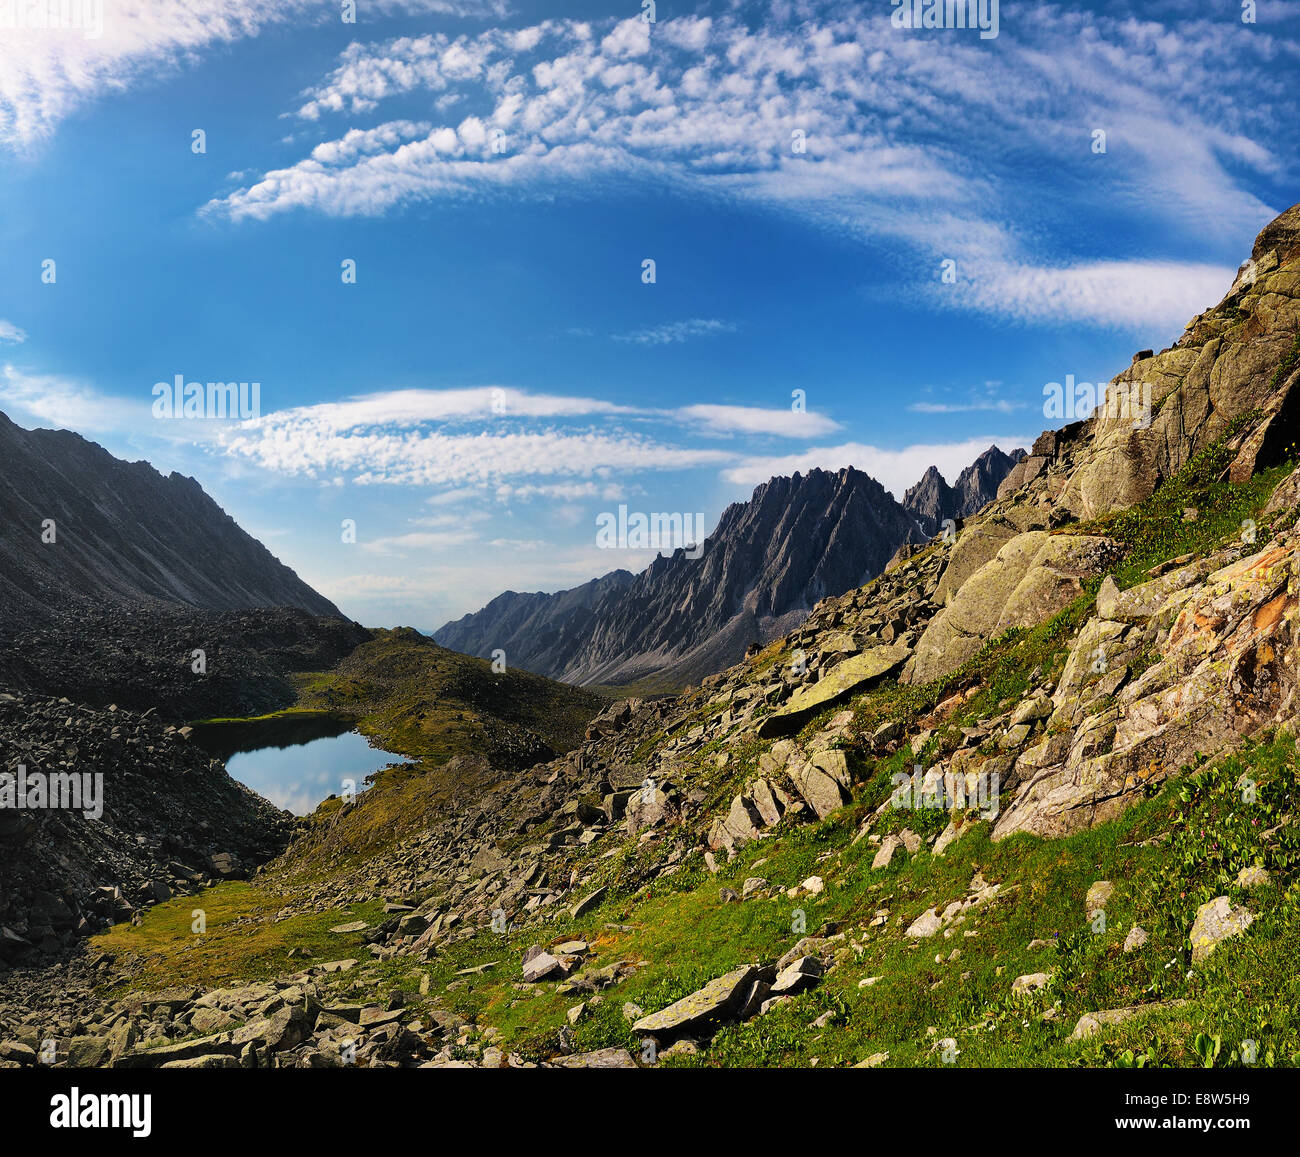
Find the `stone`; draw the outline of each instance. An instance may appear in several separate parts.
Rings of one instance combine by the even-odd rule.
[[[1149,937],[1147,930],[1135,925],[1128,933],[1123,943],[1123,952],[1128,953],[1139,950],[1145,945]]]
[[[1103,1028],[1119,1024],[1137,1015],[1155,1010],[1182,1007],[1188,1003],[1184,1000],[1171,1001],[1086,1013],[1079,1018],[1069,1038],[1072,1041],[1083,1041],[1094,1035]]]
[[[791,779],[800,795],[814,811],[819,819],[824,819],[843,805],[845,801],[844,793],[838,782],[823,771],[806,763],[796,763],[788,769]]]
[[[1256,917],[1243,906],[1233,906],[1228,896],[1220,896],[1199,907],[1189,936],[1192,947],[1192,960],[1195,965],[1206,959],[1223,940],[1243,934]]]
[[[548,952],[542,951],[523,962],[523,981],[530,984],[550,979],[561,979],[569,973],[561,960]]]
[[[1261,867],[1252,865],[1241,869],[1237,875],[1236,882],[1238,887],[1247,890],[1266,885],[1270,880],[1269,872]]]
[[[905,931],[906,936],[916,938],[927,938],[936,934],[943,926],[944,921],[939,915],[936,908],[932,907],[920,915]]]
[[[851,776],[845,752],[839,749],[827,749],[813,753],[808,760],[810,764],[832,778],[847,792],[851,787]]]
[[[1084,580],[1102,567],[1114,555],[1115,545],[1107,538],[1084,535],[1053,535],[1037,530],[1015,535],[999,547],[996,554],[956,588],[949,603],[931,619],[916,646],[916,653],[904,679],[918,685],[947,675],[973,656],[986,642],[1012,628],[1036,626],[1081,594]]]
[[[1014,979],[1011,990],[1013,994],[1033,992],[1045,986],[1050,981],[1050,974],[1041,972],[1018,976]]]
[[[727,1018],[747,995],[758,971],[752,965],[746,965],[713,980],[697,991],[675,1002],[666,1008],[636,1021],[632,1027],[635,1032],[662,1038],[672,1038],[701,1028],[714,1026]]]
[[[564,1068],[591,1068],[602,1069],[607,1068],[634,1069],[638,1067],[630,1052],[624,1048],[612,1047],[558,1059],[555,1063]]]
[[[856,1068],[872,1068],[877,1067],[885,1063],[889,1058],[890,1054],[887,1052],[880,1052],[871,1055],[853,1066]]]
[[[910,654],[910,649],[902,644],[868,649],[837,664],[818,681],[795,692],[784,706],[764,717],[756,732],[761,739],[793,734],[814,714],[868,688],[873,683],[900,669]]]
[[[741,793],[734,798],[729,812],[723,823],[735,842],[739,844],[757,838],[764,821],[756,806]]]
[[[1103,909],[1114,891],[1114,886],[1111,882],[1103,880],[1092,883],[1086,895],[1085,909],[1090,919],[1097,912]]]
[[[571,914],[574,919],[579,919],[595,908],[604,898],[608,887],[602,886],[591,893],[573,907]]]
[[[873,870],[888,868],[892,862],[895,852],[904,845],[902,841],[896,834],[891,833],[883,838],[871,865]]]
[[[779,822],[785,810],[785,801],[777,793],[767,779],[759,777],[749,789],[750,798],[764,826],[771,827]]]
[[[778,995],[794,995],[811,987],[822,977],[825,969],[817,956],[803,956],[792,962],[779,973],[771,987],[772,993]]]

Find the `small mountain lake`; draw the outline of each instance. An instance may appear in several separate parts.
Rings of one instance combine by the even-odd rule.
[[[328,796],[342,794],[351,780],[352,791],[361,792],[369,775],[391,764],[407,762],[405,757],[373,746],[346,721],[324,714],[245,720],[232,720],[197,725],[195,739],[206,749],[226,760],[227,773],[274,804],[299,816],[311,814]]]

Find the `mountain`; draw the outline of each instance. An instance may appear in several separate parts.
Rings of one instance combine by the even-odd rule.
[[[637,576],[619,570],[578,588],[553,595],[505,593],[477,612],[441,627],[433,636],[441,645],[483,658],[503,649],[510,664],[577,684],[625,685],[642,679],[664,689],[697,680],[739,661],[751,644],[765,642],[797,626],[821,598],[842,594],[880,573],[903,544],[922,544],[930,535],[920,515],[901,504],[868,474],[849,466],[837,472],[820,470],[773,479],[755,489],[749,502],[733,504],[724,513],[697,560],[680,551],[659,558]],[[1019,459],[992,448],[962,474],[954,491],[932,467],[921,485],[941,486],[943,517],[969,514],[995,494],[1000,481]]]
[[[592,626],[594,608],[608,596],[621,594],[635,580],[631,571],[616,570],[580,586],[553,594],[503,592],[479,611],[445,625],[433,636],[440,645],[467,654],[488,657],[497,646],[506,651],[510,665],[541,673],[565,668],[579,655]]]
[[[99,446],[69,431],[24,430],[0,413],[0,621],[28,623],[50,617],[53,612],[173,604],[220,612],[273,606],[295,608],[320,616],[343,617],[334,605],[302,581],[241,528],[190,478],[174,473],[164,476],[146,462],[122,462]]]
[[[940,533],[946,520],[960,520],[978,512],[996,497],[1000,484],[1015,465],[1025,457],[1024,451],[1018,449],[1009,455],[993,445],[960,474],[955,486],[950,486],[935,466],[929,468],[918,483],[906,492],[902,505],[915,519],[926,537],[932,537]]]

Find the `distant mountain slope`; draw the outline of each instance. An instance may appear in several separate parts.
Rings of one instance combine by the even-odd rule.
[[[959,475],[956,485],[950,487],[936,467],[931,466],[919,482],[906,492],[902,505],[914,517],[925,534],[932,537],[940,532],[945,520],[966,518],[980,510],[996,497],[999,486],[1015,465],[1026,457],[1023,450],[1017,450],[1009,455],[992,445]]]
[[[580,586],[553,594],[503,592],[479,611],[445,625],[434,636],[438,643],[452,650],[487,658],[497,646],[505,650],[511,665],[542,673],[567,666],[582,649],[592,622],[593,608],[610,594],[624,591],[635,579],[631,571],[616,570]],[[491,633],[498,641],[494,643],[483,632],[486,623],[492,624]]]
[[[297,608],[316,615],[341,617],[338,608],[302,581],[241,528],[189,477],[161,474],[145,462],[122,462],[100,447],[69,431],[24,430],[0,413],[0,620],[24,623],[45,618],[52,612],[162,602],[218,611],[273,607]]]
[[[731,505],[723,514],[698,560],[679,552],[658,558],[638,576],[619,570],[578,588],[551,595],[505,593],[477,612],[440,628],[433,637],[444,646],[484,658],[501,648],[510,664],[578,684],[622,685],[649,678],[666,686],[694,681],[739,661],[750,643],[766,641],[797,626],[820,599],[855,588],[881,572],[901,544],[925,541],[917,519],[870,476],[850,466],[835,473],[819,469],[771,480],[757,488],[748,502]],[[992,448],[960,477],[957,492],[946,487],[945,507],[968,512],[971,503],[994,493],[1016,459]]]

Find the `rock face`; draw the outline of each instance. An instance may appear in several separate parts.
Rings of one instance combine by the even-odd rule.
[[[122,606],[173,604],[218,611],[291,606],[319,616],[341,617],[335,606],[304,583],[242,529],[207,496],[195,480],[174,474],[164,477],[145,462],[126,463],[70,431],[23,430],[0,413],[0,522],[7,528],[0,540],[0,621],[32,623],[58,610],[101,610],[106,603]]]
[[[1232,561],[1241,548],[1231,548],[1118,594],[1103,604],[1111,618],[1094,617],[1080,630],[1055,692],[1046,737],[1019,756],[1012,779],[1024,785],[994,826],[995,841],[1022,830],[1049,837],[1067,834],[1113,817],[1200,752],[1215,751],[1275,719],[1291,717],[1297,704],[1296,657],[1300,650],[1300,536],[1292,532],[1260,552]],[[1151,652],[1160,657],[1139,676],[1129,679],[1130,665]]]
[[[1036,625],[1083,593],[1083,580],[1102,569],[1117,553],[1114,544],[1101,537],[1078,535],[1052,535],[1040,530],[1018,534],[999,549],[996,555],[967,578],[956,591],[947,607],[932,619],[918,643],[908,678],[919,684],[947,674],[976,653],[985,642],[1012,628]]]
[[[580,586],[553,594],[503,592],[477,612],[445,625],[433,635],[439,644],[466,654],[488,657],[496,647],[504,648],[513,665],[545,675],[564,670],[581,651],[593,627],[594,608],[626,591],[636,577],[630,571],[616,570]]]
[[[445,646],[483,657],[502,647],[514,663],[550,677],[578,683],[619,684],[653,674],[678,683],[697,680],[739,661],[752,642],[765,642],[797,626],[820,599],[854,589],[881,572],[902,544],[921,544],[927,537],[912,514],[870,476],[848,467],[836,473],[821,470],[775,478],[757,488],[749,502],[728,507],[697,560],[680,551],[660,558],[636,577],[619,570],[582,587],[552,595],[506,593],[478,612],[442,627],[433,637]],[[957,490],[945,489],[944,508],[970,513],[990,497],[1013,460],[993,447],[960,477]]]

